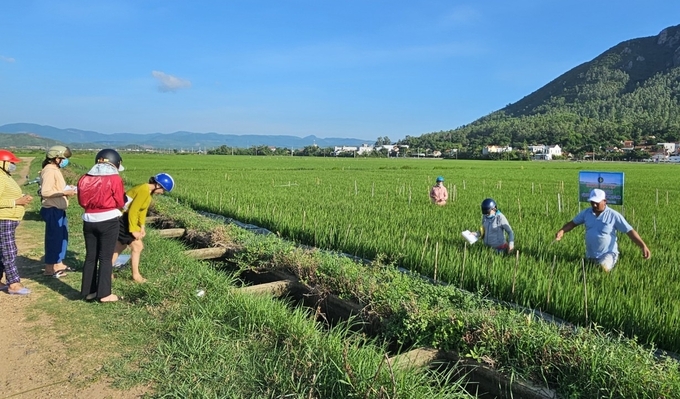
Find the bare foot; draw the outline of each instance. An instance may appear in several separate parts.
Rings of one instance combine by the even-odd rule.
[[[121,300],[119,299],[121,298],[114,294],[112,294],[110,295],[102,298],[101,297],[99,301],[103,303],[110,302],[115,302]]]
[[[133,276],[133,280],[138,283],[145,283],[147,280],[140,275],[135,275],[137,276]]]

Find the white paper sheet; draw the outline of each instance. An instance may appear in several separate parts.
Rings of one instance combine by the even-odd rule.
[[[476,234],[467,230],[466,230],[462,232],[462,236],[471,244],[473,244],[478,241],[478,238]]]

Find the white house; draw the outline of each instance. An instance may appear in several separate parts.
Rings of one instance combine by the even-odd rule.
[[[360,155],[366,154],[370,153],[374,151],[374,147],[367,144],[362,144],[359,148],[358,146],[357,154]]]
[[[491,145],[493,146],[485,146],[482,151],[482,155],[487,155],[493,153],[499,153],[510,152],[512,151],[512,147],[508,146],[505,147],[501,146]]]
[[[354,146],[335,146],[334,149],[334,155],[338,155],[345,152],[354,152],[358,151],[358,147]]]
[[[552,146],[542,145],[536,145],[528,147],[531,152],[535,154],[533,159],[547,160],[551,160],[557,156],[562,156],[562,151],[560,146],[556,144],[556,145]]]
[[[657,146],[662,147],[663,147],[663,152],[666,154],[674,154],[678,151],[678,147],[676,143],[657,143]]]

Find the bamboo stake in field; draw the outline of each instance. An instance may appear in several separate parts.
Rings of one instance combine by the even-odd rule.
[[[514,300],[516,281],[517,273],[518,269],[519,259],[519,250],[517,250],[516,253],[516,259],[514,271],[513,276],[512,290],[511,291]]]
[[[562,212],[562,208],[561,197],[560,193],[557,194],[558,211],[559,212],[561,213]]]
[[[547,199],[546,202],[546,216],[549,216],[548,203]]]
[[[358,191],[357,182],[355,179],[354,184],[355,192],[355,196],[359,195],[358,194]]]
[[[455,183],[453,186],[452,193],[452,202],[455,202],[456,200],[457,192]]]
[[[401,244],[401,249],[403,250],[405,243],[407,233],[405,230],[404,233]]]
[[[534,182],[532,182],[531,187],[532,196],[534,193]]]
[[[552,264],[551,269],[549,283],[547,297],[547,306],[551,305],[550,304],[551,298],[551,289],[554,276],[555,273],[556,255],[554,255]]]
[[[585,260],[586,259],[582,258],[582,269],[583,275],[584,293],[584,297],[585,317],[586,325],[588,325],[588,319],[589,321],[588,312],[587,289],[586,275],[585,264]]]
[[[371,197],[374,197],[374,194],[375,182],[372,183],[371,193]]]
[[[463,286],[464,277],[466,261],[467,253],[467,249],[468,245],[467,240],[464,244],[464,249],[462,267],[461,276],[459,286],[462,290]]]
[[[659,197],[658,195],[659,191],[657,187],[656,192],[656,204],[657,208],[659,204]]]
[[[437,272],[438,260],[438,256],[439,242],[437,242],[435,248],[435,256],[434,269],[433,278],[436,283],[437,280]]]

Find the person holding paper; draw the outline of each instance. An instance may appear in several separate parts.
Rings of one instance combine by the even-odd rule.
[[[441,175],[436,178],[436,184],[431,188],[429,196],[430,196],[432,203],[441,206],[446,205],[448,198],[448,192],[445,186],[443,185],[444,179]]]
[[[630,238],[642,251],[643,258],[647,259],[651,256],[651,252],[639,235],[619,212],[606,206],[606,193],[600,189],[592,189],[589,195],[589,200],[591,207],[583,210],[567,223],[556,233],[555,240],[558,241],[562,239],[563,235],[579,225],[585,224],[586,257],[591,261],[600,265],[605,272],[610,272],[616,264],[619,255],[616,231],[625,232]]]
[[[129,246],[131,250],[131,260],[132,276],[134,281],[142,283],[147,280],[140,274],[139,267],[141,253],[144,247],[142,240],[146,234],[145,229],[145,221],[148,209],[152,200],[152,195],[170,192],[174,187],[174,180],[168,173],[159,173],[149,178],[149,182],[133,187],[126,192],[126,197],[131,200],[126,202],[120,222],[118,238],[113,256],[112,263],[115,264],[119,254]]]
[[[495,249],[499,252],[504,252],[511,253],[514,249],[514,233],[506,217],[497,208],[496,202],[491,198],[487,198],[481,202],[482,220],[482,225],[480,231],[476,233],[478,238],[481,238],[484,244]]]
[[[42,163],[42,169],[40,173],[40,187],[41,205],[40,214],[45,223],[44,248],[45,253],[44,257],[45,267],[43,275],[52,276],[58,278],[65,276],[67,271],[73,270],[63,263],[66,253],[68,242],[68,227],[66,211],[69,204],[68,198],[76,195],[76,190],[71,186],[67,186],[61,170],[66,167],[72,154],[70,148],[56,144],[48,149],[45,159]]]

